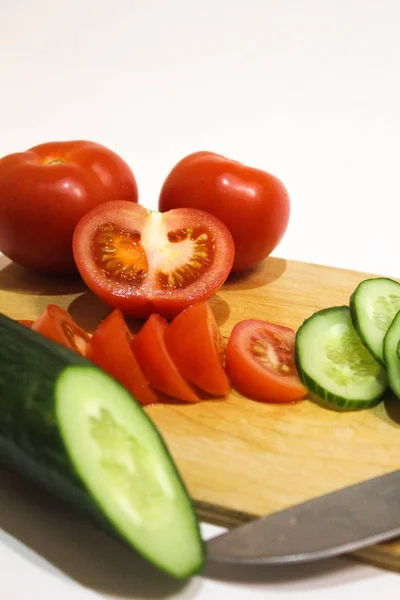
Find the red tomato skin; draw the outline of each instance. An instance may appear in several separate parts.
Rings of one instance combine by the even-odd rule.
[[[18,320],[18,323],[22,325],[23,325],[28,328],[32,328],[33,325],[35,321],[34,320],[24,319],[20,319],[22,320]]]
[[[249,333],[256,333],[261,321],[252,319],[239,322],[232,330],[226,349],[226,371],[234,388],[244,396],[255,400],[274,403],[286,403],[293,402],[303,399],[307,394],[307,389],[299,379],[294,363],[295,331],[286,327],[269,323],[264,323],[272,333],[276,332],[287,341],[293,355],[293,374],[284,376],[280,374],[275,374],[271,370],[267,371],[257,365],[257,362],[248,350]]]
[[[88,344],[86,358],[94,363],[121,383],[135,398],[141,405],[149,405],[158,402],[158,397],[149,385],[142,371],[130,346],[132,337],[121,312],[114,309],[99,325],[94,332]]]
[[[208,393],[215,396],[226,396],[230,390],[230,383],[223,367],[221,359],[224,349],[223,341],[210,305],[206,301],[194,304],[177,315],[172,322],[167,325],[164,337],[167,348],[179,371],[189,381]]]
[[[167,321],[159,315],[152,314],[132,341],[131,347],[147,379],[155,388],[168,395],[183,401],[194,403],[199,401],[200,399],[191,387],[180,374],[167,349],[165,343],[164,336],[167,325]]]
[[[214,261],[207,273],[189,286],[181,289],[157,289],[150,278],[141,286],[127,285],[115,282],[104,275],[95,263],[93,256],[93,235],[96,227],[110,220],[116,223],[119,227],[134,230],[144,227],[146,220],[150,218],[151,212],[141,205],[118,201],[114,201],[101,205],[90,211],[80,220],[73,237],[73,249],[75,259],[80,275],[90,290],[103,302],[110,307],[120,309],[124,314],[137,318],[145,319],[154,313],[170,320],[187,307],[196,302],[207,300],[216,293],[227,279],[234,259],[234,246],[231,234],[225,225],[213,216],[198,210],[186,209],[172,210],[161,217],[171,224],[171,229],[178,229],[182,223],[196,225],[205,224],[216,236]]]
[[[89,334],[76,324],[68,312],[53,304],[49,304],[45,310],[32,325],[31,329],[53,341],[62,345],[79,354],[85,356],[88,341],[90,337]]]
[[[25,267],[39,272],[57,274],[77,272],[72,250],[72,236],[77,223],[84,214],[97,205],[110,200],[119,199],[134,202],[138,202],[138,192],[135,178],[130,168],[119,156],[109,149],[93,142],[77,141],[50,142],[36,146],[24,152],[10,154],[0,159],[0,251],[13,261]]]
[[[271,253],[279,243],[287,229],[290,213],[290,202],[288,193],[282,182],[274,176],[262,170],[253,168],[211,152],[201,151],[188,155],[175,165],[164,182],[159,198],[158,210],[162,212],[181,207],[195,208],[209,212],[225,223],[232,235],[235,246],[235,256],[232,271],[237,272],[252,268]]]

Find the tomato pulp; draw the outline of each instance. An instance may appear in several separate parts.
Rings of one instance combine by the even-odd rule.
[[[226,350],[226,368],[233,387],[243,395],[256,400],[278,403],[300,400],[306,396],[307,390],[299,378],[295,364],[295,332],[289,328],[259,320],[243,320],[234,327],[229,338]]]
[[[78,269],[86,284],[98,298],[108,305],[134,317],[145,318],[154,312],[166,317],[172,317],[191,304],[208,298],[217,291],[227,278],[232,266],[234,254],[233,240],[226,226],[213,216],[198,210],[190,209],[172,210],[163,214],[149,210],[138,204],[120,201],[115,201],[100,205],[85,215],[78,224],[73,237],[73,250]]]
[[[266,172],[210,152],[196,152],[182,159],[172,170],[165,180],[160,194],[158,207],[161,212],[183,207],[194,208],[209,212],[224,222],[232,234],[235,246],[235,256],[232,271],[242,271],[255,265],[271,253],[281,240],[287,228],[290,211],[290,203],[288,194],[282,182],[274,176]]]
[[[90,337],[86,331],[79,327],[67,311],[53,304],[49,304],[45,310],[33,324],[31,327],[32,330],[84,356]]]
[[[116,199],[137,202],[138,194],[135,178],[130,168],[117,154],[101,145],[86,141],[49,142],[36,146],[27,151],[8,155],[0,159],[0,251],[20,265],[40,272],[61,274],[76,271],[72,250],[72,236],[79,219],[97,204]]]

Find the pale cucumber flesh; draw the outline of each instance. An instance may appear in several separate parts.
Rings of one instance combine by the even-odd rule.
[[[70,458],[80,478],[90,495],[120,536],[131,546],[157,566],[177,578],[184,578],[198,571],[202,565],[204,556],[198,525],[190,500],[168,452],[158,432],[141,408],[119,384],[98,369],[84,366],[68,366],[60,375],[56,384],[56,413],[61,435]]]
[[[400,284],[394,280],[387,278],[374,278],[365,280],[359,284],[350,299],[350,307],[353,324],[364,344],[374,357],[383,365],[385,364],[383,346],[384,338],[393,320],[400,308]]]
[[[303,323],[296,334],[296,362],[300,377],[305,385],[327,405],[349,410],[362,409],[378,403],[382,398],[387,388],[387,380],[385,371],[368,351],[363,344],[353,326],[349,309],[346,305],[322,310],[315,313]]]

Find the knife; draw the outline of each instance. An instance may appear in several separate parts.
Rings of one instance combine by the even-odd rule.
[[[207,543],[208,561],[238,564],[280,565],[294,563],[308,562],[335,556],[394,538],[400,535],[400,469],[390,473],[353,485],[249,522],[211,539]]]

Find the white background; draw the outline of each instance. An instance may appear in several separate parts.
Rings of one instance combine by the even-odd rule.
[[[396,0],[73,0],[0,0],[0,156],[49,140],[83,138],[103,143],[122,155],[135,170],[142,204],[156,209],[159,189],[170,168],[187,153],[205,148],[270,171],[283,180],[291,196],[292,210],[289,228],[275,255],[400,277],[399,252],[400,146],[400,3]],[[399,576],[341,559],[309,567],[237,573],[235,583],[231,572],[209,572],[180,590],[112,545],[97,544],[94,532],[85,529],[84,541],[77,530],[79,523],[42,497],[32,499],[30,489],[24,494],[2,476],[0,500],[1,513],[0,532],[0,596],[6,600],[124,598],[213,598],[332,598],[351,599],[356,591],[386,598],[399,597]],[[205,526],[206,536],[216,530]]]

